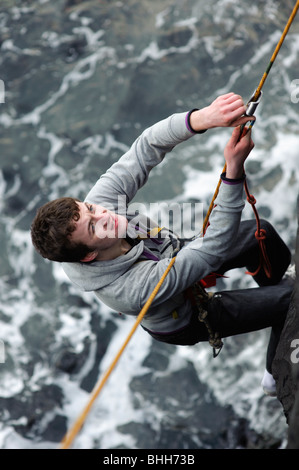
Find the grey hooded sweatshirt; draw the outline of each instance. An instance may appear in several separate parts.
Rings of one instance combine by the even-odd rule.
[[[209,220],[210,224],[203,239],[199,234],[177,252],[175,262],[142,322],[145,328],[156,333],[171,333],[187,325],[192,313],[190,301],[183,295],[186,289],[212,272],[216,272],[228,256],[233,245],[238,229],[244,204],[243,184],[222,184]],[[113,310],[130,315],[137,316],[147,300],[169,264],[174,250],[177,246],[177,239],[166,230],[162,230],[159,240],[148,237],[140,241],[125,254],[112,260],[72,263],[63,263],[63,269],[72,282],[83,291],[93,291],[100,300]],[[145,130],[132,146],[106,173],[102,175],[87,195],[85,201],[91,204],[98,204],[119,213],[119,198],[125,199],[127,207],[141,186],[146,183],[151,169],[161,162],[168,153],[178,144],[190,138],[193,134],[186,124],[186,113],[177,113]],[[129,221],[128,234],[136,238],[136,216],[133,217],[134,224],[130,223],[132,216],[128,211],[126,215]],[[141,214],[138,218],[139,231],[147,230],[146,217]]]

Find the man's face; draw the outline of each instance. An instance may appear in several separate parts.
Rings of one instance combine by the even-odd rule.
[[[100,251],[106,250],[120,243],[121,239],[125,238],[128,224],[127,219],[123,216],[119,215],[112,211],[106,209],[102,206],[94,204],[85,203],[81,202],[77,202],[80,212],[80,218],[75,224],[75,229],[71,236],[72,241],[85,244],[93,250],[97,249]]]

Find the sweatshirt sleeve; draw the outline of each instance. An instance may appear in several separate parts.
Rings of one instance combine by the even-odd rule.
[[[215,206],[210,217],[210,224],[204,237],[197,237],[187,245],[183,247],[176,257],[175,263],[168,274],[153,303],[153,306],[168,300],[173,296],[183,291],[195,282],[218,269],[228,256],[236,238],[241,218],[242,211],[245,203],[244,196],[243,184],[230,185],[223,183],[220,187],[219,193],[215,202]],[[163,274],[171,259],[164,259],[155,263],[151,262],[144,263],[139,272],[140,300],[140,306],[142,306]]]
[[[145,130],[136,140],[128,151],[100,177],[86,197],[87,202],[98,204],[107,205],[109,209],[115,210],[119,205],[119,196],[125,197],[125,206],[132,200],[136,193],[147,181],[150,171],[164,159],[166,153],[170,153],[176,145],[190,138],[194,134],[186,124],[186,113],[177,113],[159,122]]]

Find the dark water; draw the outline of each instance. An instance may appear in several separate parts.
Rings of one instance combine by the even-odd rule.
[[[83,295],[70,284],[59,267],[41,259],[32,251],[29,230],[36,208],[52,198],[67,195],[83,198],[100,174],[119,158],[144,128],[173,113],[207,105],[219,94],[233,91],[248,99],[260,80],[295,2],[273,0],[245,2],[222,0],[208,2],[199,0],[55,1],[3,1],[0,6],[0,77],[5,87],[5,103],[0,103],[0,207],[1,211],[0,250],[0,337],[5,347],[5,362],[0,364],[0,448],[55,448],[87,401],[94,384],[112,360],[132,326],[132,320],[121,317],[101,304],[91,295]],[[279,401],[263,397],[261,385],[268,331],[226,340],[224,349],[218,359],[213,359],[209,345],[201,345],[191,348],[177,348],[152,342],[142,331],[138,331],[94,407],[83,430],[73,445],[78,448],[267,448],[285,446],[286,425]],[[260,215],[271,220],[293,251],[296,231],[296,201],[298,193],[298,104],[295,100],[299,66],[299,26],[295,20],[263,89],[264,93],[254,129],[255,148],[247,167],[250,186],[257,199]],[[208,206],[223,166],[223,149],[231,131],[224,129],[211,131],[178,147],[152,175],[149,183],[138,195],[138,202],[175,201],[199,201]],[[252,283],[243,273],[231,273],[226,286],[243,287]],[[248,207],[244,215],[253,217]]]

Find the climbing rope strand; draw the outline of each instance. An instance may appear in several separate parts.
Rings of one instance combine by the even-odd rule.
[[[254,97],[252,101],[257,101],[258,98],[260,94],[261,90],[270,71],[274,62],[283,43],[286,36],[295,17],[299,7],[299,0],[297,0],[296,4],[289,18],[284,30],[278,43],[274,51],[267,68],[265,72],[264,73],[259,85],[256,90]]]
[[[146,303],[140,312],[126,340],[113,361],[107,371],[92,392],[90,399],[86,406],[70,430],[61,442],[61,448],[65,449],[69,447],[82,427],[91,408],[114,368],[138,326],[141,322],[148,310],[175,261],[175,255],[171,260],[165,271]],[[286,26],[278,44],[277,45],[269,64],[256,91],[253,101],[257,100],[260,94],[262,88],[282,44],[299,8],[299,0],[297,0],[296,4]],[[215,191],[214,195],[208,210],[203,226],[203,233],[205,232],[214,204],[214,202],[218,194],[221,183],[221,179],[220,179]],[[226,165],[224,165],[223,173],[226,169]]]
[[[128,336],[117,354],[109,367],[104,375],[96,385],[93,390],[91,394],[90,398],[86,406],[70,430],[66,435],[62,441],[60,449],[65,449],[69,448],[78,433],[83,425],[85,420],[93,405],[97,397],[104,386],[116,365],[138,326],[141,322],[148,310],[168,274],[172,267],[175,261],[175,257],[173,257],[167,267],[165,271],[157,284],[151,294],[147,301],[141,310]]]
[[[267,252],[265,244],[266,235],[266,231],[263,229],[261,229],[259,215],[257,210],[255,206],[256,200],[252,194],[250,194],[247,182],[245,179],[244,186],[248,202],[250,203],[254,213],[256,219],[257,229],[255,233],[255,237],[258,241],[260,252],[260,262],[258,268],[253,272],[246,271],[246,274],[253,276],[257,275],[259,271],[263,268],[265,273],[268,278],[271,278],[272,274],[272,270],[270,261]]]
[[[206,215],[203,223],[203,227],[202,231],[204,235],[205,232],[209,221],[209,218],[213,209],[214,205],[214,203],[218,195],[220,188],[222,180],[221,181],[221,177],[218,182],[217,186],[210,204]],[[225,164],[223,169],[221,173],[225,173],[226,169],[226,164]]]

